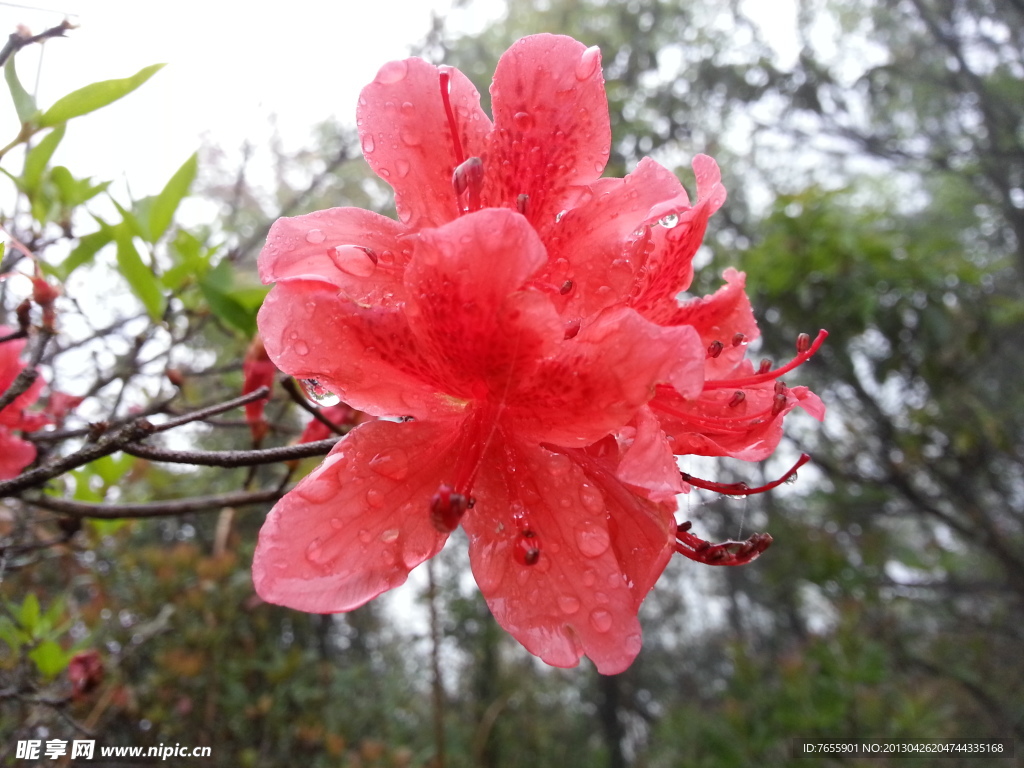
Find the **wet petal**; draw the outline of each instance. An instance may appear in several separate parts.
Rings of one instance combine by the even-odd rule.
[[[745,274],[729,267],[723,274],[726,283],[712,295],[691,300],[679,307],[665,322],[669,325],[690,325],[697,331],[706,347],[719,340],[723,345],[721,354],[706,361],[705,371],[707,379],[728,378],[745,355],[747,344],[759,337],[760,333],[748,298],[745,291]],[[744,338],[737,343],[732,343],[739,333]]]
[[[624,559],[642,560],[651,552],[625,551],[614,540],[617,518],[634,512],[605,496],[568,455],[519,444],[506,450],[509,472],[490,471],[477,482],[477,503],[463,521],[470,540],[470,554],[474,575],[497,621],[531,652],[553,666],[572,667],[586,654],[605,675],[625,670],[641,649],[641,631],[637,616],[639,601],[636,582],[627,574]],[[524,527],[532,532],[541,552],[534,565],[522,564],[515,554]],[[659,550],[671,547],[667,528],[653,560],[662,568],[667,560]]]
[[[394,188],[397,212],[401,221],[413,228],[438,226],[457,217],[459,213],[451,177],[457,164],[451,132],[440,91],[441,83],[438,68],[417,57],[384,64],[373,83],[362,90],[357,111],[357,122],[365,159],[378,175]],[[468,157],[482,154],[486,137],[491,127],[490,121],[480,107],[478,92],[462,73],[452,68],[446,68],[450,75],[450,98],[464,153]]]
[[[26,467],[36,459],[36,447],[31,443],[21,439],[12,434],[4,427],[0,426],[0,481],[14,478]]]
[[[273,508],[261,530],[253,564],[253,579],[258,594],[269,602],[311,612],[328,613],[352,610],[383,592],[404,583],[410,570],[439,551],[448,536],[437,532],[430,522],[429,504],[451,455],[457,422],[411,423],[371,422],[358,426],[329,453],[324,462]]]
[[[648,498],[654,501],[673,501],[676,495],[685,490],[671,446],[655,414],[646,405],[638,411],[632,430],[633,434],[616,472],[617,478],[626,484],[643,490]]]
[[[405,313],[427,356],[436,360],[451,378],[459,378],[471,387],[471,382],[488,383],[493,387],[507,387],[513,372],[517,377],[556,346],[564,334],[562,325],[548,297],[522,290],[524,283],[546,260],[546,250],[524,217],[506,209],[487,209],[465,216],[441,228],[422,232],[406,274],[406,292],[411,297]]]
[[[599,50],[586,47],[569,37],[544,34],[527,37],[516,42],[500,59],[491,89],[495,125],[484,160],[488,176],[485,205],[515,207],[519,194],[529,195],[527,218],[542,234],[574,193],[573,188],[586,185],[600,177],[609,156],[611,132]]]
[[[663,226],[652,228],[653,248],[646,265],[646,272],[630,304],[652,320],[662,321],[676,309],[675,297],[691,284],[693,273],[692,260],[702,242],[710,216],[724,203],[726,192],[720,181],[720,172],[714,160],[704,155],[697,155],[692,162],[697,181],[698,201],[692,208],[670,215]]]
[[[654,161],[645,157],[632,173],[621,179],[601,179],[589,188],[587,194],[548,231],[547,242],[553,272],[561,270],[549,279],[560,286],[566,278],[573,283],[563,315],[584,317],[627,298],[633,286],[637,271],[642,267],[654,245],[649,225],[658,223],[662,211],[688,208],[688,199],[685,191],[674,174]]]
[[[533,375],[522,380],[509,398],[509,417],[523,434],[541,442],[570,447],[582,447],[593,442],[630,421],[639,408],[650,400],[658,383],[671,384],[677,391],[696,396],[703,384],[704,350],[695,331],[688,327],[662,328],[651,323],[629,308],[615,307],[604,311],[572,338],[563,342],[556,354],[540,362]]]
[[[404,241],[405,228],[393,220],[370,211],[354,208],[334,208],[301,216],[278,219],[272,226],[258,261],[260,277],[264,283],[297,279],[322,281],[335,286],[353,299],[364,303],[377,302],[400,291],[403,270],[411,252],[411,246]]]
[[[401,309],[361,305],[339,296],[333,286],[320,282],[289,281],[277,284],[267,297],[258,315],[259,327],[268,355],[281,370],[300,379],[312,379],[353,407],[376,416],[396,416],[411,415],[421,418],[443,416],[442,381],[431,362],[423,358]]]

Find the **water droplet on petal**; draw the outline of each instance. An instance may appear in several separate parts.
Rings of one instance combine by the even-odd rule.
[[[328,254],[335,266],[341,271],[349,275],[357,277],[368,277],[373,274],[377,263],[377,255],[373,250],[364,246],[352,245],[339,245],[328,250]]]
[[[339,518],[331,518],[330,523],[331,527],[335,530],[341,530],[344,526],[344,522]]]
[[[535,123],[533,116],[527,112],[516,112],[513,117],[513,123],[517,129],[523,132],[526,132],[532,129]]]
[[[306,559],[311,563],[315,565],[323,565],[329,558],[326,554],[320,537],[315,537],[307,547],[305,553]]]
[[[336,405],[340,402],[340,398],[325,387],[316,379],[305,379],[300,382],[308,398],[325,407]]]
[[[411,169],[410,163],[403,159],[398,159],[396,162],[396,171],[399,177],[403,177],[407,176]]]
[[[672,213],[661,218],[658,222],[659,225],[667,229],[671,229],[677,226],[679,222],[679,215]]]
[[[563,210],[558,213],[557,213],[555,217],[555,221],[556,223],[560,222],[567,212],[567,210]]]
[[[577,79],[582,82],[587,80],[595,74],[600,64],[600,49],[596,46],[591,46],[583,52],[580,59],[575,68],[575,75]]]
[[[575,597],[570,595],[563,595],[558,598],[558,603],[559,607],[565,614],[570,615],[574,614],[579,611],[581,604],[579,600]]]
[[[302,340],[298,340],[294,345],[295,350],[298,355],[303,356],[307,356],[310,350],[308,344]]]
[[[368,505],[375,508],[380,508],[384,506],[384,494],[378,488],[371,488],[366,491],[366,500]]]
[[[528,529],[523,531],[518,535],[513,551],[514,557],[519,564],[526,566],[532,566],[537,564],[540,559],[541,551],[540,541],[533,531]]]
[[[315,244],[322,243],[326,238],[326,236],[321,229],[310,229],[307,233],[305,238],[308,243]]]
[[[379,71],[375,80],[377,82],[385,85],[398,83],[406,77],[408,70],[408,63],[404,60],[398,60],[389,62],[383,65]]]
[[[583,485],[579,490],[580,499],[584,507],[591,513],[596,514],[603,512],[605,507],[603,498],[599,491],[589,485]]]
[[[588,557],[597,557],[606,552],[610,544],[609,534],[606,529],[592,522],[588,521],[575,528],[575,538],[581,552]]]
[[[395,541],[399,536],[400,531],[396,528],[392,528],[384,531],[380,536],[380,540],[385,543],[390,543]]]
[[[373,152],[375,148],[375,143],[372,135],[366,134],[362,139],[362,144],[361,144],[364,154],[369,154]]]
[[[588,569],[584,572],[582,580],[585,587],[592,587],[596,582],[596,574],[592,569]]]
[[[370,460],[369,465],[374,471],[383,476],[399,481],[403,479],[407,476],[409,468],[408,461],[408,457],[404,450],[399,448],[394,450],[389,453],[380,453]]]
[[[386,265],[390,265],[394,263],[394,255],[392,251],[388,250],[381,251],[379,258],[379,263]]]
[[[418,130],[408,126],[404,126],[399,130],[399,135],[402,141],[408,146],[412,147],[419,146],[422,142],[422,136]]]
[[[600,633],[605,633],[610,630],[613,622],[612,614],[608,611],[603,609],[596,609],[590,615],[590,623],[595,630]]]
[[[547,466],[549,473],[553,476],[564,476],[569,472],[571,463],[569,457],[563,454],[555,453],[549,456],[547,460]]]

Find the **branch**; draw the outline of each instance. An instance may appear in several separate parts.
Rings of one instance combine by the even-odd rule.
[[[137,457],[155,461],[230,468],[248,466],[252,466],[324,455],[336,445],[340,438],[329,438],[324,440],[275,448],[251,450],[200,451],[181,451],[169,450],[138,443],[131,443],[121,447],[123,452]]]
[[[20,30],[10,34],[7,42],[0,52],[0,66],[4,65],[9,57],[22,48],[35,43],[40,43],[50,38],[59,37],[64,37],[66,32],[77,27],[65,18],[60,24],[34,36],[23,34]]]
[[[90,503],[45,496],[23,499],[28,503],[45,509],[79,518],[106,519],[131,519],[173,516],[181,514],[214,511],[226,507],[237,507],[274,501],[284,495],[286,489],[277,488],[251,492],[234,492],[216,495],[154,502],[113,504],[109,503]]]
[[[120,450],[131,443],[135,443],[155,433],[162,432],[216,414],[229,410],[269,394],[269,387],[260,387],[249,394],[169,420],[156,426],[144,418],[135,419],[111,433],[103,435],[98,441],[56,461],[26,472],[13,479],[0,482],[0,498],[12,495],[26,489],[43,483],[66,472]]]
[[[320,422],[333,432],[342,436],[347,434],[347,430],[339,426],[323,415],[320,409],[310,404],[306,398],[300,393],[295,381],[292,377],[285,377],[280,382],[282,387],[289,395],[292,401],[311,414],[313,418]]]

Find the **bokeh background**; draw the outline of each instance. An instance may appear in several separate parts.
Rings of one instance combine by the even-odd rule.
[[[125,100],[80,121],[54,157],[78,175],[114,180],[120,197],[153,193],[198,148],[198,174],[174,225],[198,243],[212,271],[192,300],[187,278],[172,288],[193,330],[134,343],[151,323],[127,286],[115,302],[117,259],[100,249],[60,275],[77,303],[64,318],[94,317],[92,361],[55,367],[62,390],[91,397],[70,426],[144,407],[172,389],[161,373],[173,364],[183,375],[178,396],[191,405],[241,392],[241,358],[251,338],[256,255],[274,218],[351,204],[393,213],[389,190],[362,161],[353,121],[356,94],[386,60],[411,54],[462,68],[484,96],[498,56],[519,36],[545,30],[601,47],[614,136],[608,175],[621,176],[648,154],[676,171],[692,191],[691,157],[702,152],[718,159],[729,195],[699,253],[692,295],[711,293],[730,264],[746,272],[767,358],[788,359],[798,333],[829,329],[827,346],[787,382],[809,385],[830,407],[826,424],[791,417],[780,454],[765,466],[684,458],[683,470],[720,481],[763,482],[781,474],[801,450],[814,456],[795,482],[769,494],[736,500],[697,490],[680,501],[681,514],[707,539],[769,531],[776,544],[751,566],[713,569],[678,558],[643,606],[644,650],[627,673],[602,678],[587,661],[574,670],[547,669],[496,627],[470,576],[460,537],[398,591],[344,616],[311,616],[263,604],[253,593],[248,567],[267,504],[145,520],[85,521],[54,545],[33,547],[60,529],[58,518],[15,497],[0,502],[0,762],[14,765],[14,739],[94,736],[101,745],[212,745],[213,757],[181,763],[214,766],[646,767],[788,765],[793,738],[1014,738],[1024,740],[1024,152],[1024,7],[1019,0],[805,0],[776,4],[706,0],[467,0],[453,4],[295,3],[277,9],[273,36],[256,29],[251,8],[207,19],[199,7],[116,6],[125,53],[83,29],[46,43],[37,86],[44,103],[89,80],[128,74],[156,60],[173,64]],[[85,502],[168,499],[273,483],[273,470],[170,467],[117,453],[57,481],[57,492]],[[178,437],[183,445],[225,449],[251,440],[238,415]],[[106,672],[87,694],[69,697],[67,659],[82,650],[98,650]],[[269,446],[293,439],[308,416],[278,393],[268,406]],[[20,203],[5,189],[3,226],[42,233],[63,222]],[[79,247],[83,207],[61,237],[36,240],[61,259]],[[4,16],[41,27],[37,11],[4,5]],[[964,755],[939,762],[946,766],[1014,764]],[[18,70],[32,84],[38,63],[26,49]],[[13,108],[3,106],[4,133],[18,132]],[[100,217],[113,208],[102,194],[89,202]],[[8,325],[17,296],[3,288]],[[22,160],[8,156],[1,165],[17,176]],[[192,248],[176,233],[168,254]],[[821,757],[798,765],[840,765]],[[39,662],[43,642],[58,649]]]

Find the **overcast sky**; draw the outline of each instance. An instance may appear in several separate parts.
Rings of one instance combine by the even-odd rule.
[[[169,65],[135,93],[96,114],[72,121],[55,163],[66,164],[78,176],[127,179],[135,197],[153,193],[205,139],[225,147],[237,147],[246,139],[258,142],[269,136],[268,117],[277,114],[280,131],[291,146],[301,144],[314,124],[332,115],[353,124],[357,94],[386,61],[407,56],[411,45],[423,39],[429,29],[432,10],[446,15],[452,0],[293,0],[271,3],[193,0],[159,3],[136,0],[42,0],[39,6],[29,2],[0,4],[0,34],[7,35],[21,22],[37,33],[60,22],[65,15],[81,26],[63,39],[53,39],[43,46],[38,97],[44,108],[65,93],[94,81],[127,76],[152,63],[165,62]],[[37,81],[38,46],[18,54],[18,71],[30,92]],[[17,133],[17,123],[8,97],[0,98],[0,143],[6,144]],[[470,27],[495,14],[495,3],[477,3],[462,22]]]

